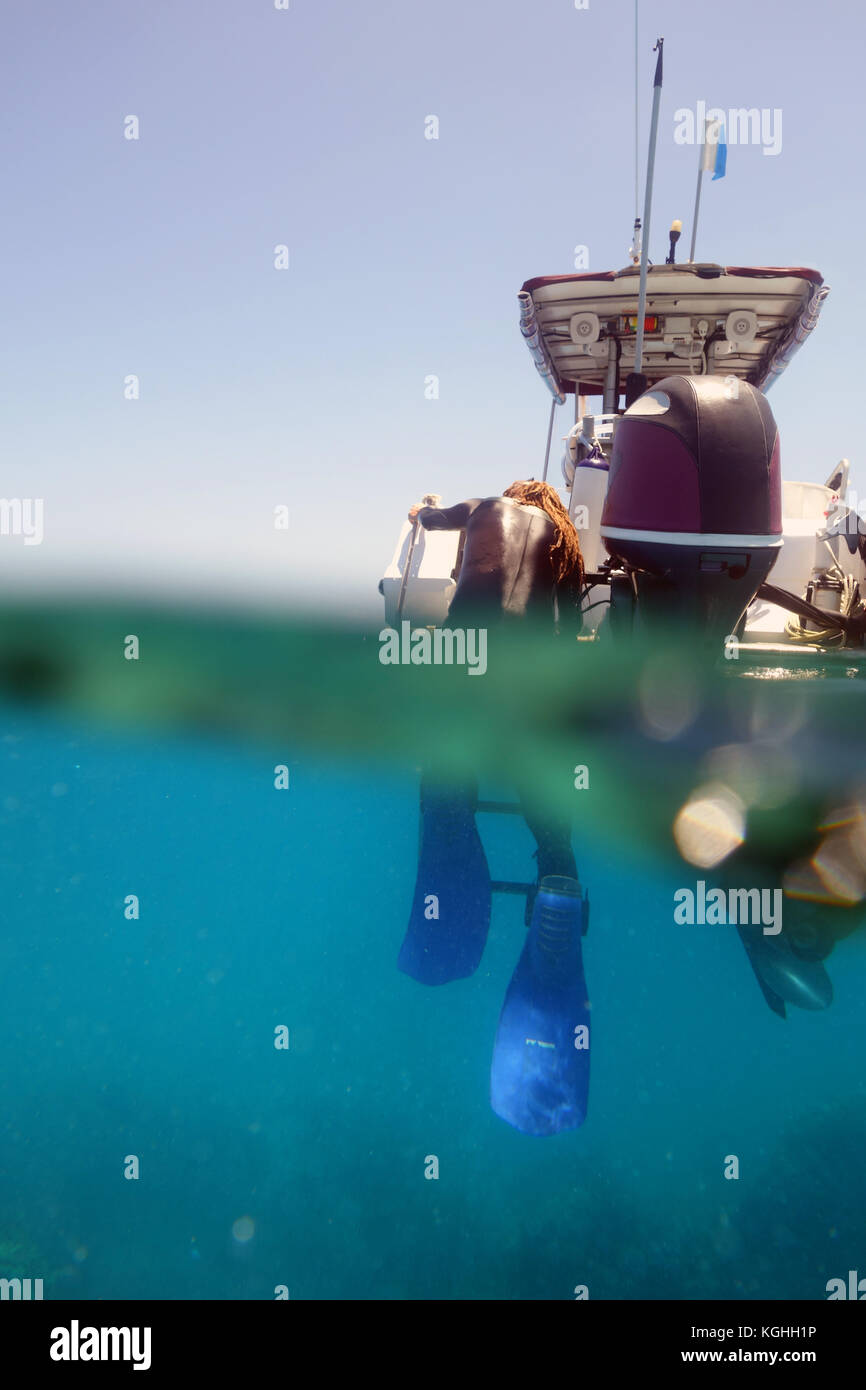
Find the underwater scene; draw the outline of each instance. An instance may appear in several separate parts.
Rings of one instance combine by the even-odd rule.
[[[826,868],[832,835],[814,809],[857,785],[839,772],[861,705],[857,668],[812,681],[702,678],[683,652],[650,656],[627,684],[621,658],[584,648],[585,679],[551,665],[544,688],[562,693],[561,712],[529,704],[542,655],[525,651],[484,700],[465,670],[383,667],[374,634],[248,623],[213,616],[141,613],[130,623],[95,608],[4,616],[2,800],[3,896],[1,1275],[44,1280],[44,1298],[197,1299],[294,1299],[825,1299],[828,1282],[857,1269],[864,1243],[862,1008],[866,958],[855,898],[865,870],[855,798],[844,817],[848,860],[836,845],[837,899],[829,915],[831,1000],[791,997],[785,1018],[768,1007],[735,925],[683,920],[683,893],[723,881],[673,849],[672,823],[686,853],[706,864],[731,834],[719,786],[750,808],[757,848],[735,881],[765,886],[803,843]],[[591,1082],[583,1121],[560,1132],[524,1133],[490,1108],[491,1059],[502,1002],[527,936],[523,897],[494,892],[488,939],[473,975],[430,987],[397,968],[419,864],[418,773],[451,728],[453,767],[482,745],[472,769],[488,806],[508,801],[523,747],[551,774],[535,791],[554,810],[565,767],[578,878],[591,907],[582,949],[591,1032]],[[534,879],[534,841],[520,815],[476,814],[493,881]],[[140,709],[120,639],[142,632]],[[773,687],[774,737],[762,725],[758,691]],[[186,681],[171,681],[184,650]],[[329,660],[304,661],[317,642]]]

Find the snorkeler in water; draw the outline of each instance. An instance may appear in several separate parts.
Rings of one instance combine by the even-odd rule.
[[[529,894],[531,921],[526,943],[510,984],[500,1020],[491,1073],[491,1103],[497,1114],[527,1134],[549,1134],[579,1126],[585,1117],[588,1091],[588,1005],[581,958],[581,938],[586,929],[588,906],[578,883],[569,820],[554,817],[537,803],[532,787],[519,787],[519,806],[536,843],[537,885]],[[449,627],[490,626],[505,634],[513,623],[532,621],[571,635],[580,630],[580,601],[584,572],[578,536],[556,491],[543,481],[514,482],[501,497],[474,499],[446,508],[414,506],[408,516],[426,529],[465,530],[461,567],[447,619]],[[476,823],[478,800],[475,778],[439,780],[429,767],[421,782],[421,830],[418,872],[409,924],[397,964],[406,973],[425,984],[441,984],[471,975],[480,963],[490,923],[492,886],[486,857]]]

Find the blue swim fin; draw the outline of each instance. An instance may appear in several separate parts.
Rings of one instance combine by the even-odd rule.
[[[829,1006],[833,998],[832,982],[820,959],[805,958],[793,950],[783,934],[766,935],[759,928],[738,926],[738,931],[762,992],[771,1009],[782,1017],[786,1017],[786,1003],[808,1010],[820,1010]]]
[[[417,879],[408,928],[398,957],[398,968],[423,984],[436,985],[472,975],[480,963],[489,930],[492,892],[488,865],[475,820],[476,788],[447,788],[421,786],[421,838]]]
[[[587,1114],[589,1079],[589,1005],[580,949],[589,906],[576,879],[549,876],[540,882],[530,928],[518,963],[510,982],[499,1021],[491,1070],[491,1105],[496,1114],[525,1134],[547,1135],[581,1126]]]

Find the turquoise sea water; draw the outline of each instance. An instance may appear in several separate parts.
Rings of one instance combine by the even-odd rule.
[[[579,870],[593,907],[583,955],[594,1015],[589,1117],[582,1130],[542,1140],[515,1133],[488,1108],[489,1063],[498,1012],[524,937],[521,901],[498,897],[484,963],[473,979],[427,990],[395,969],[412,895],[417,845],[417,789],[412,776],[317,756],[290,741],[240,748],[228,739],[111,732],[96,723],[8,706],[0,746],[3,898],[0,949],[0,1256],[4,1273],[46,1278],[46,1298],[271,1299],[282,1284],[293,1299],[568,1299],[584,1284],[591,1298],[824,1299],[827,1279],[865,1270],[863,1013],[866,949],[859,933],[840,943],[827,961],[836,992],[830,1010],[778,1018],[765,1006],[734,928],[674,925],[673,891],[694,876],[672,862],[655,861],[611,822],[575,833]],[[517,818],[482,819],[493,877],[530,877],[532,840]],[[290,765],[290,790],[273,789],[275,763]],[[126,895],[139,895],[140,919],[124,917]],[[273,1048],[278,1025],[291,1030],[288,1052]],[[726,1156],[739,1157],[739,1180],[724,1179]],[[124,1178],[126,1156],[139,1157],[139,1179]],[[439,1179],[424,1178],[427,1156],[439,1158]]]

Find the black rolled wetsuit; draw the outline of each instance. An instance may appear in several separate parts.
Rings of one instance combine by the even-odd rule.
[[[543,509],[500,496],[466,501],[446,509],[423,507],[417,514],[420,524],[429,530],[464,530],[466,534],[457,587],[448,612],[448,626],[465,626],[527,618],[545,620],[553,627],[556,584],[550,553],[556,534],[554,525]],[[561,875],[578,877],[572,847],[570,822],[553,818],[535,804],[535,797],[528,787],[518,788],[523,816],[537,844],[538,877]],[[579,609],[565,596],[558,605],[561,626],[580,629]],[[477,784],[469,778],[459,793],[472,805],[477,799]]]
[[[542,509],[500,496],[481,499],[472,499],[444,509],[425,507],[418,512],[419,524],[430,530],[465,530],[466,534],[458,584],[448,612],[449,625],[461,625],[475,619],[490,620],[535,617],[552,621],[556,583],[549,552],[557,534],[553,523]],[[566,601],[560,605],[576,620],[574,605]]]

